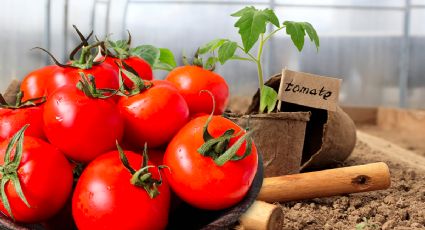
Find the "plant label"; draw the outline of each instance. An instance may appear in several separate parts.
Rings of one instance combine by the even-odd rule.
[[[331,111],[335,111],[338,103],[339,92],[342,79],[327,77],[284,69],[282,72],[282,76],[279,91],[278,98],[283,101],[311,107],[323,109]]]

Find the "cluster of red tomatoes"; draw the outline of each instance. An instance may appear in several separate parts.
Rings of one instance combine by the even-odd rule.
[[[34,71],[23,79],[16,105],[3,104],[0,109],[0,149],[1,201],[0,208],[1,212],[19,222],[32,223],[45,221],[52,218],[67,206],[71,206],[73,220],[79,229],[165,229],[170,211],[171,190],[182,200],[197,208],[211,210],[219,210],[235,205],[245,196],[255,175],[257,167],[257,153],[247,131],[222,116],[229,96],[228,87],[224,79],[217,74],[197,66],[187,66],[177,67],[169,73],[165,80],[153,80],[152,67],[140,57],[120,54],[120,58],[104,55],[91,61],[91,56],[69,61],[66,65],[47,66]],[[87,55],[89,46],[83,43],[81,55]]]

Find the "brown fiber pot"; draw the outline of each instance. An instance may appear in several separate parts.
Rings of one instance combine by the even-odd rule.
[[[229,115],[229,118],[242,127],[248,127],[252,132],[253,139],[258,149],[263,155],[263,159],[264,173],[265,177],[270,177],[298,173],[300,169],[306,126],[310,116],[310,112],[280,112],[278,113],[246,115],[237,115],[233,114]]]
[[[356,140],[356,128],[352,119],[338,106],[335,112],[319,109],[283,102],[282,105],[281,110],[287,112],[310,112],[311,116],[306,128],[305,134],[305,138],[302,156],[301,170],[308,170],[326,168],[331,167],[337,164],[344,162],[352,152],[355,146]],[[259,102],[259,92],[257,91],[246,114],[252,114],[258,112]],[[265,84],[277,90],[279,89],[281,75],[277,74],[270,79]]]

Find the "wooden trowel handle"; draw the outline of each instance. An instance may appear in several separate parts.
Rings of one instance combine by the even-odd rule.
[[[313,198],[326,197],[345,194],[385,189],[390,186],[390,174],[388,166],[383,162],[368,164],[320,171],[275,177],[265,178],[261,190],[257,199],[271,203],[276,202],[293,201]]]

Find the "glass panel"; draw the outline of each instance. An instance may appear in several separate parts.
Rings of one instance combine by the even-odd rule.
[[[12,0],[2,0],[0,10],[0,26],[1,30],[0,37],[0,92],[3,92],[13,78],[21,79],[31,70],[42,66],[45,62],[44,55],[39,51],[31,51],[30,49],[36,46],[43,46],[45,41],[44,39],[45,23],[45,1],[42,1],[38,4],[31,4],[35,1],[27,0],[22,0],[18,1]]]
[[[226,3],[235,4],[262,3],[268,3],[271,1],[269,0],[157,0],[153,1],[141,0],[130,0],[130,3],[145,3],[151,4],[162,3],[166,3],[173,4],[171,3],[188,4],[200,4],[219,3]]]
[[[412,36],[410,40],[409,76],[408,83],[408,106],[414,108],[425,108],[425,68],[424,64],[425,56],[425,29],[423,23],[425,19],[425,9],[418,9],[416,10],[412,10],[411,31]]]
[[[412,5],[416,5],[425,6],[425,0],[412,0],[411,3]]]
[[[295,1],[291,0],[276,0],[276,3],[280,4],[295,5],[317,5],[330,6],[334,5],[343,6],[368,6],[389,7],[397,7],[404,6],[405,4],[405,0],[372,0],[374,1],[368,0],[319,0],[321,1],[313,0],[299,0]]]

